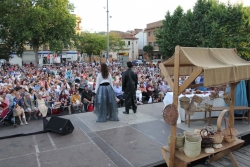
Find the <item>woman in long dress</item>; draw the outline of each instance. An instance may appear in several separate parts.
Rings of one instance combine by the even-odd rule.
[[[111,75],[108,71],[108,66],[104,63],[102,63],[101,66],[101,73],[99,73],[97,77],[95,93],[96,93],[95,101],[94,106],[94,112],[97,116],[97,122],[105,122],[108,120],[115,121],[119,121],[118,115],[118,111],[115,93],[114,94],[112,79]]]

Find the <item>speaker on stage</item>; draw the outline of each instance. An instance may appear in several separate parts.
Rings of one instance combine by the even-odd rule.
[[[74,129],[74,127],[71,122],[70,120],[54,116],[52,116],[47,124],[45,128],[45,130],[52,131],[60,134],[65,135],[72,133]]]

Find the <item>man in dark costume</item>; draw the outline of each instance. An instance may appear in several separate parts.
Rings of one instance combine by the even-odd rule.
[[[133,112],[136,113],[137,111],[137,105],[136,92],[138,83],[138,79],[137,75],[132,69],[133,66],[131,61],[130,60],[127,64],[128,70],[123,73],[122,78],[122,91],[124,92],[125,104],[125,112],[122,113],[127,114],[129,114],[129,109],[132,107]]]

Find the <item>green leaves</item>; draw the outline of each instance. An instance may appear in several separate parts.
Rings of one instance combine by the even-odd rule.
[[[13,52],[18,52],[22,53],[24,49],[24,45],[28,42],[32,46],[37,55],[38,49],[41,45],[48,44],[51,50],[55,52],[61,51],[64,45],[69,45],[71,39],[75,33],[76,20],[75,16],[71,15],[70,13],[74,8],[73,4],[69,3],[69,0],[12,0],[4,1],[2,0],[0,7],[0,22],[3,27],[0,31],[0,39],[3,39],[6,46]]]
[[[100,51],[104,50],[106,45],[105,41],[106,39],[104,35],[96,33],[82,32],[84,33],[79,34],[78,33],[74,39],[75,45],[78,50],[85,53],[89,56],[93,55],[91,54],[98,55],[100,54]]]
[[[166,57],[170,57],[173,55],[175,46],[178,45],[186,47],[207,47],[222,48],[220,47],[229,48],[237,48],[238,52],[241,56],[245,58],[250,57],[249,47],[250,43],[249,38],[250,40],[250,9],[242,6],[242,4],[237,4],[233,5],[229,3],[227,4],[220,3],[215,0],[197,0],[192,12],[190,9],[185,14],[181,7],[177,7],[172,15],[168,12],[165,17],[165,20],[163,20],[163,25],[162,29],[159,29],[156,35],[161,54]]]
[[[106,50],[107,42],[107,36],[103,34],[97,33],[84,32],[80,34],[76,34],[73,40],[74,40],[75,48],[76,46],[77,50],[87,54],[87,55],[91,57],[92,53],[94,55],[100,55],[100,53],[104,50]],[[124,50],[125,43],[119,35],[114,33],[110,33],[112,34],[109,34],[109,44],[110,50],[120,52],[118,51]]]
[[[143,47],[143,51],[149,54],[150,55],[151,54],[153,50],[153,46],[149,45],[147,45]]]

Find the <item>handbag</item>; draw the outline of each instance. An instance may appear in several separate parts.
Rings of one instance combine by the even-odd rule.
[[[90,112],[94,111],[94,109],[93,104],[89,104],[88,107],[88,112]]]

